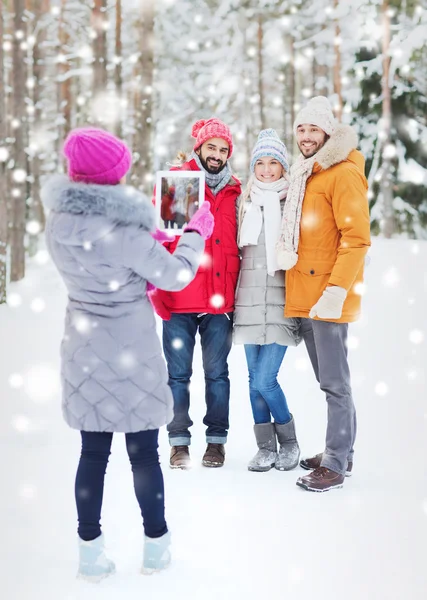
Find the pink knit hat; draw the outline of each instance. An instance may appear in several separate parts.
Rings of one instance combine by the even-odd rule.
[[[218,119],[214,118],[207,120],[199,120],[193,125],[191,134],[193,138],[196,138],[196,142],[193,148],[195,151],[204,143],[208,140],[214,138],[221,138],[227,141],[229,145],[229,152],[228,157],[232,156],[233,146],[232,135],[228,126]]]
[[[132,162],[132,155],[125,143],[107,131],[95,128],[80,128],[70,132],[65,141],[63,151],[68,161],[68,172],[70,179],[80,182],[109,185],[115,185],[130,169]]]

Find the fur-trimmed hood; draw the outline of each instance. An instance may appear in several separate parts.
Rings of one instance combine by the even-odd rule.
[[[319,151],[316,156],[316,162],[322,170],[326,170],[346,160],[352,160],[363,172],[364,164],[364,160],[362,154],[356,150],[358,143],[358,137],[354,129],[348,125],[339,125],[322,148]]]
[[[67,246],[79,246],[94,242],[110,234],[119,226],[136,226],[148,231],[155,230],[155,208],[147,197],[130,186],[118,185],[113,186],[81,183],[70,181],[66,175],[53,175],[41,189],[41,197],[45,206],[52,211],[49,217],[48,226],[50,234],[57,242]]]
[[[150,200],[143,194],[132,187],[123,185],[107,185],[89,184],[71,181],[66,175],[57,174],[50,177],[41,189],[41,198],[44,205],[49,209],[59,213],[66,213],[74,215],[95,215],[105,217],[115,223],[120,223],[126,225],[133,224],[150,231],[155,228],[155,210]]]

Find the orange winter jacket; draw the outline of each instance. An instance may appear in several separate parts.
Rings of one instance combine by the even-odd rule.
[[[350,126],[340,125],[318,153],[317,160],[307,183],[302,209],[300,235],[298,250],[299,259],[295,266],[286,272],[286,294],[285,317],[308,317],[310,309],[319,299],[327,286],[339,286],[346,289],[348,293],[343,309],[342,317],[333,322],[353,322],[360,316],[361,306],[361,286],[363,275],[365,256],[370,245],[370,224],[367,194],[367,181],[364,174],[364,158],[357,149],[357,135]]]

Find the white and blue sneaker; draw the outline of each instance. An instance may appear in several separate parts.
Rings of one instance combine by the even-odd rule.
[[[80,538],[78,539],[79,545],[79,565],[77,578],[91,582],[97,583],[111,574],[115,572],[115,566],[114,562],[108,559],[105,554],[104,547],[104,537],[102,534],[94,540],[89,541],[85,541]]]
[[[169,531],[159,538],[150,538],[144,535],[144,548],[143,563],[141,571],[144,574],[150,574],[164,569],[168,567],[171,561],[171,554],[169,549],[171,538]]]

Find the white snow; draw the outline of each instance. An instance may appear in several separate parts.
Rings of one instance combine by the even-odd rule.
[[[200,345],[196,347],[192,391],[193,445],[194,468],[190,472],[172,471],[167,467],[169,450],[165,429],[161,431],[160,452],[165,476],[167,516],[173,539],[173,563],[168,571],[148,577],[140,575],[142,532],[123,436],[116,434],[105,486],[103,526],[110,554],[117,564],[117,574],[96,586],[75,580],[77,554],[74,479],[79,453],[79,434],[66,426],[60,413],[59,372],[59,347],[64,321],[65,291],[51,261],[32,259],[25,280],[10,286],[12,304],[0,307],[2,358],[0,362],[1,413],[0,428],[2,491],[0,495],[2,572],[0,594],[3,599],[62,600],[172,599],[177,600],[309,600],[425,600],[427,587],[426,368],[427,242],[417,241],[417,253],[411,241],[374,239],[366,280],[363,319],[350,327],[350,351],[354,396],[358,408],[359,428],[353,477],[345,481],[344,489],[313,495],[298,488],[294,481],[304,471],[256,473],[247,472],[246,464],[255,452],[243,347],[234,347],[230,356],[231,392],[231,423],[225,468],[208,470],[199,464],[204,450],[203,389]],[[289,349],[280,376],[296,424],[303,455],[311,455],[323,449],[326,407],[307,360],[305,348]],[[30,307],[35,297],[44,299],[46,309],[36,313]]]

